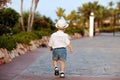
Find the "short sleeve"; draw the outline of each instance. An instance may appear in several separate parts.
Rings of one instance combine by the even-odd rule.
[[[50,48],[52,45],[52,37],[50,37],[48,45]]]
[[[66,45],[69,45],[70,43],[70,37],[67,35],[66,34],[65,41]]]

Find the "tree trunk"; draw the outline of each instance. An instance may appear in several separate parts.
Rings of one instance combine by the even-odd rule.
[[[32,14],[30,27],[30,30],[31,32],[34,20],[35,11],[37,7],[37,5],[39,1],[40,0],[35,0],[34,3],[34,8]]]
[[[38,4],[39,0],[32,0],[32,3],[30,9],[28,20],[28,25],[27,30],[28,32],[32,30],[32,28],[34,20],[34,14]],[[34,5],[34,10],[33,8]]]
[[[34,0],[32,0],[32,1],[29,14],[28,21],[28,23],[27,32],[31,31],[30,30],[30,26],[31,22],[32,12],[33,4]]]
[[[23,16],[23,0],[21,0],[21,23],[22,29],[25,33],[24,21]]]

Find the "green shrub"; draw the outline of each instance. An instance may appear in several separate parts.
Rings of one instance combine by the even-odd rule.
[[[115,27],[115,32],[119,32],[120,31],[120,27]]]
[[[69,34],[74,34],[74,29],[68,28],[68,30],[67,28],[65,32]]]
[[[40,34],[38,35],[45,36],[49,36],[52,32],[49,31],[51,30],[45,30],[37,32]]]
[[[29,44],[31,40],[39,39],[38,38],[38,37],[35,33],[31,32],[21,32],[21,33],[14,35],[14,37],[17,43]]]
[[[84,33],[84,28],[68,28],[68,30],[67,28],[65,32],[69,34],[79,33],[83,36],[85,32]]]
[[[22,31],[19,24],[17,24],[12,28],[12,32],[13,34],[17,34],[21,32],[22,32]]]
[[[99,31],[102,32],[113,32],[113,27],[103,27],[99,28]]]
[[[76,32],[82,34],[80,35],[84,36],[84,32],[85,34],[84,29],[85,28],[76,28]]]
[[[6,35],[2,35],[4,36],[0,36],[0,48],[5,48],[9,51],[14,50],[12,49],[16,48],[17,45],[16,42],[12,36]]]
[[[33,33],[35,33],[39,38],[40,40],[42,37],[43,36],[50,36],[48,35],[52,34],[53,31],[47,30],[42,30],[40,31],[33,31]]]
[[[119,32],[120,31],[120,27],[116,26],[112,26],[114,27],[103,27],[99,28],[99,31],[102,32],[114,32],[112,31]]]
[[[40,31],[33,31],[33,33],[37,35],[40,40],[42,37],[42,35],[38,32]]]

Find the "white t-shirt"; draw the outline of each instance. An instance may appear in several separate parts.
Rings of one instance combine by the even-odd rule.
[[[54,48],[67,47],[70,43],[70,37],[67,35],[69,34],[67,34],[62,31],[58,31],[52,34],[48,44],[50,47]]]

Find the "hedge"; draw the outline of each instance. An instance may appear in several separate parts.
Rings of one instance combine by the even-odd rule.
[[[8,35],[2,35],[4,36],[0,36],[0,48],[5,48],[9,51],[14,50],[12,49],[16,48],[17,45],[15,40],[12,36]]]
[[[84,29],[85,28],[80,27],[82,28],[70,28],[66,29],[66,31],[65,32],[69,34],[79,33],[79,35],[80,33],[83,37],[85,32]]]
[[[31,32],[22,32],[13,36],[16,42],[18,43],[29,44],[31,40],[39,39],[39,38],[35,33]]]
[[[27,44],[30,45],[30,41],[33,40],[41,39],[43,35],[44,36],[47,36],[51,34],[51,32],[47,31],[33,31],[31,32],[21,32],[17,34],[11,35],[6,35],[0,36],[0,48],[5,48],[10,51],[14,49],[15,47],[16,49],[17,43]]]

